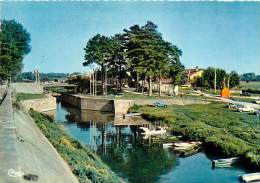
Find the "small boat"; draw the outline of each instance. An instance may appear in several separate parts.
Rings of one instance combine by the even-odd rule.
[[[212,162],[212,166],[213,168],[217,167],[221,167],[219,168],[224,167],[222,168],[226,167],[230,167],[234,164],[237,163],[238,159],[238,157],[232,157],[234,158],[221,159],[213,160]]]
[[[247,182],[253,182],[260,181],[260,172],[256,172],[258,173],[253,173],[245,174],[241,176],[239,176],[240,181]]]
[[[141,116],[143,114],[141,113],[128,113],[123,115],[125,116],[123,117],[128,117],[137,116]]]
[[[140,133],[146,136],[149,135],[149,136],[162,135],[166,134],[166,130],[162,127],[156,127],[155,129],[151,130],[145,127],[140,127],[138,128],[144,131],[143,133]]]
[[[175,144],[171,143],[164,143],[163,146],[163,148],[168,148],[173,146]]]
[[[201,142],[197,141],[199,142],[191,141],[189,142],[178,142],[174,143],[174,146],[177,147],[189,147],[196,146],[201,144]]]

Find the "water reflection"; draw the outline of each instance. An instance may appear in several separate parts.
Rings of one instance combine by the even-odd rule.
[[[146,121],[138,117],[134,118],[123,119],[119,116],[115,116],[110,113],[80,110],[66,106],[64,106],[59,103],[57,107],[56,116],[56,121],[62,123],[71,135],[74,138],[86,144],[102,158],[113,171],[123,178],[133,183],[151,183],[155,182],[162,183],[168,182],[169,183],[192,183],[190,182],[199,183],[233,183],[238,182],[237,178],[239,174],[243,174],[244,170],[236,168],[232,169],[225,169],[211,170],[211,162],[203,152],[187,158],[180,158],[170,149],[163,149],[161,144],[148,144],[147,141],[144,141],[138,132],[138,127],[143,126],[150,127],[150,124]]]
[[[101,156],[104,161],[110,166],[112,170],[118,173],[122,177],[134,183],[151,183],[156,181],[160,175],[169,171],[177,162],[175,154],[171,153],[157,145],[145,146],[142,137],[138,132],[138,127],[141,126],[149,127],[151,124],[139,117],[123,119],[122,117],[116,116],[110,113],[103,113],[105,112],[79,110],[58,104],[56,120],[63,123],[72,135],[89,146],[97,153]]]

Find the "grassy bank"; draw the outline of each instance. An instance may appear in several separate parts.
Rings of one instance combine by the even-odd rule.
[[[171,106],[165,109],[156,108],[147,106],[143,106],[135,110],[143,113],[144,118],[151,120],[162,120],[166,124],[174,131],[193,139],[204,141],[206,146],[214,152],[222,153],[223,155],[234,156],[239,156],[247,162],[252,167],[260,169],[260,119],[253,115],[235,112],[224,107],[224,104],[214,103],[215,104],[203,105]]]
[[[27,100],[34,99],[38,99],[45,98],[47,97],[43,94],[29,94],[21,93],[17,93],[16,96],[17,101]]]
[[[98,156],[93,153],[90,149],[70,137],[62,126],[48,119],[47,117],[40,113],[32,110],[28,111],[38,126],[53,145],[57,150],[58,152],[69,165],[73,173],[78,179],[80,183],[94,182],[95,183],[115,183],[124,182],[114,173],[102,162]]]

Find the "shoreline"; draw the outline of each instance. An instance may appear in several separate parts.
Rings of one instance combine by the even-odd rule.
[[[206,149],[210,151],[215,151],[221,155],[228,156],[239,156],[245,167],[249,169],[256,170],[260,171],[260,158],[259,154],[260,150],[260,147],[252,148],[253,145],[243,141],[241,138],[234,136],[230,134],[226,134],[224,127],[220,128],[203,123],[198,120],[198,122],[194,122],[195,120],[191,118],[191,120],[185,117],[190,114],[183,114],[176,108],[177,113],[176,116],[169,113],[163,112],[163,109],[157,109],[161,111],[152,110],[148,110],[152,108],[147,106],[142,106],[138,109],[135,109],[135,112],[143,112],[142,116],[143,118],[152,122],[157,121],[162,121],[168,127],[170,131],[181,134],[189,138],[194,140],[198,140],[204,142]],[[207,119],[199,119],[203,121]],[[195,113],[194,116],[199,115]]]
[[[107,165],[103,163],[101,159],[89,149],[78,141],[72,138],[65,130],[62,126],[56,123],[43,114],[36,111],[30,110],[29,113],[34,120],[36,124],[40,129],[45,136],[50,142],[54,147],[60,155],[69,165],[72,172],[78,179],[80,183],[96,182],[111,183],[120,183],[124,181],[112,171]]]

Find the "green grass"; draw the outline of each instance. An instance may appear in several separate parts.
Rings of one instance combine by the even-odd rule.
[[[238,101],[244,102],[255,103],[256,99],[254,99],[246,97],[240,98],[242,97],[232,97],[233,100]]]
[[[242,89],[247,89],[256,90],[260,90],[260,82],[259,81],[255,81],[249,82],[248,83],[244,81],[241,81],[240,84],[239,88],[240,87]]]
[[[21,93],[17,93],[16,96],[17,101],[27,100],[34,99],[38,99],[45,98],[47,97],[43,94],[29,94]]]
[[[49,140],[57,150],[58,152],[69,165],[73,173],[78,179],[80,183],[85,183],[89,182],[98,183],[115,183],[124,182],[120,178],[105,165],[98,156],[91,151],[88,147],[83,145],[79,142],[75,140],[70,137],[62,126],[48,119],[47,117],[40,113],[32,110],[28,111],[38,126],[44,134]]]
[[[146,106],[138,107],[136,110],[143,113],[143,115],[146,119],[153,120],[161,120],[170,127],[170,129],[181,134],[193,139],[202,141],[215,152],[216,150],[224,155],[233,156],[239,156],[246,160],[247,163],[253,167],[260,168],[260,118],[246,113],[240,113],[224,108],[224,104],[216,103],[205,105],[197,105],[175,106],[170,106],[165,109]]]

